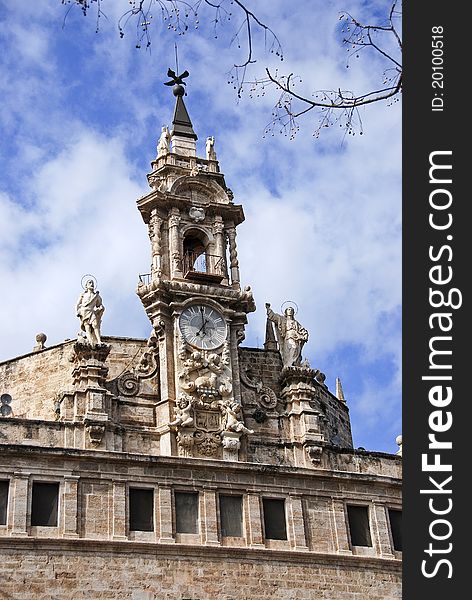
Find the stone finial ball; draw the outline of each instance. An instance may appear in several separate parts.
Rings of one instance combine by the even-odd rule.
[[[36,342],[44,344],[46,342],[47,338],[46,334],[42,333],[38,333],[35,338],[36,340]]]
[[[177,84],[172,87],[174,96],[179,97],[177,96],[182,96],[185,94],[185,90],[184,86],[180,84]]]
[[[398,435],[395,440],[396,444],[400,446],[401,444],[402,446],[402,435]]]

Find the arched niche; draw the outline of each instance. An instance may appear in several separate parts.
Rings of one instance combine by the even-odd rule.
[[[182,233],[182,254],[183,274],[186,279],[202,280],[209,279],[216,282],[221,282],[225,275],[225,269],[224,258],[214,254],[213,236],[203,228],[196,226],[188,226]]]
[[[206,179],[199,179],[198,176],[182,176],[177,179],[172,186],[170,193],[174,195],[190,198],[197,203],[206,204],[213,202],[224,204],[229,204],[229,197],[223,188],[214,181]]]

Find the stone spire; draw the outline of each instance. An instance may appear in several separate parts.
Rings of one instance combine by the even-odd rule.
[[[266,325],[266,329],[264,347],[265,350],[277,350],[278,348],[276,339],[272,322],[267,318]]]
[[[340,401],[345,402],[346,402],[340,378],[338,376],[336,379],[336,396]]]
[[[182,80],[189,75],[188,71],[184,71],[181,75],[177,76],[173,70],[169,69],[167,74],[172,79],[164,84],[173,86],[173,93],[176,98],[176,101],[172,123],[171,140],[172,152],[179,155],[196,157],[196,144],[197,136],[194,131],[190,118],[183,99],[185,92],[185,82]]]

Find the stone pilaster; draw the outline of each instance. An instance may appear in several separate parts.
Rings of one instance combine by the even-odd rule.
[[[344,501],[332,499],[332,512],[334,524],[335,545],[337,553],[342,554],[351,555],[352,551],[349,542],[346,519]]]
[[[159,532],[159,543],[175,543],[172,527],[173,520],[172,501],[172,488],[165,486],[159,486],[158,493],[158,518]]]
[[[376,553],[387,558],[393,558],[394,556],[392,549],[389,531],[389,527],[386,509],[385,505],[374,503],[372,507],[371,520],[374,527],[373,535],[372,535]]]
[[[283,368],[281,376],[281,397],[286,401],[286,411],[289,421],[290,439],[295,442],[294,457],[296,466],[310,466],[314,459],[305,451],[306,447],[322,444],[325,438],[322,429],[322,423],[319,411],[313,408],[312,404],[318,394],[315,379],[317,371],[305,366],[292,366]]]
[[[201,510],[202,518],[201,528],[202,534],[202,543],[208,546],[219,546],[220,544],[218,537],[217,506],[216,493],[213,489],[204,489],[202,496],[203,496],[202,505],[202,512]]]
[[[110,345],[102,344],[93,346],[87,343],[77,342],[73,346],[74,358],[73,381],[75,390],[74,395],[74,414],[75,420],[83,420],[87,434],[85,438],[85,448],[95,448],[105,445],[104,435],[108,418],[108,393],[104,386],[108,372],[105,362],[111,349]]]
[[[247,537],[249,541],[249,546],[253,548],[258,548],[265,547],[264,544],[262,528],[262,518],[260,502],[260,498],[258,494],[248,493],[246,498],[247,506],[246,515],[247,513]]]
[[[158,342],[159,379],[160,389],[160,401],[156,407],[156,421],[158,424],[158,431],[160,435],[160,455],[171,455],[176,451],[174,437],[171,433],[168,424],[173,418],[171,408],[174,404],[176,396],[175,381],[174,352],[174,323],[168,313],[168,307],[160,303],[156,303],[156,315],[151,319]]]
[[[302,551],[308,551],[306,539],[305,529],[302,499],[300,495],[290,494],[288,500],[288,523],[289,539],[291,547],[295,550]]]
[[[117,481],[113,481],[113,497],[112,512],[113,516],[112,523],[113,530],[112,531],[112,539],[117,540],[126,540],[126,484],[125,482]]]
[[[61,532],[63,537],[68,538],[78,538],[78,525],[77,521],[78,509],[78,492],[79,476],[65,476],[62,491],[61,526]]]
[[[11,481],[12,507],[12,524],[11,535],[25,537],[28,535],[27,528],[28,502],[29,474],[23,473],[15,473]]]

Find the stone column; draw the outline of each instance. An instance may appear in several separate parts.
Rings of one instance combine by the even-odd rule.
[[[247,524],[246,528],[248,533],[247,538],[249,542],[249,546],[253,548],[265,548],[262,531],[262,516],[259,495],[254,493],[248,493],[246,498],[247,506]]]
[[[175,208],[170,209],[169,224],[169,243],[170,265],[170,272],[171,278],[176,277],[182,277],[182,267],[181,260],[182,258],[180,252],[179,227],[181,218],[179,209]]]
[[[71,538],[78,538],[78,492],[79,476],[65,476],[62,491],[62,500],[61,521],[62,537]]]
[[[161,230],[162,220],[157,213],[157,209],[153,209],[149,224],[149,235],[151,243],[151,276],[152,280],[158,279],[161,274]]]
[[[382,504],[374,503],[372,507],[371,521],[373,525],[374,530],[372,533],[372,537],[376,553],[383,557],[392,558],[394,557],[390,538],[387,511],[386,507]]]
[[[11,535],[19,537],[27,536],[28,495],[29,481],[30,474],[22,473],[15,473],[11,481],[12,487],[12,499],[11,503],[12,509],[12,526]]]
[[[299,550],[307,551],[308,547],[306,541],[304,518],[302,500],[301,496],[290,494],[288,501],[288,521],[289,539],[291,546],[294,550]]]
[[[112,525],[112,540],[126,540],[126,483],[119,481],[113,481],[113,497],[112,512],[113,516]]]
[[[162,486],[160,485],[158,489],[159,503],[159,512],[158,516],[159,532],[159,543],[175,543],[175,540],[173,536],[173,529],[172,525],[173,521],[172,500],[172,488],[167,486]]]
[[[222,283],[224,284],[228,284],[228,276],[226,264],[225,246],[224,233],[224,227],[223,220],[221,216],[216,216],[213,226],[213,233],[215,237],[215,253],[218,258],[217,259],[219,267],[217,270],[218,273],[224,276]]]
[[[342,554],[351,555],[352,553],[349,542],[346,519],[344,503],[343,501],[333,499],[332,504],[332,511],[333,517],[335,544],[338,554]]]
[[[229,246],[230,264],[231,278],[231,282],[233,287],[239,288],[240,280],[239,265],[237,253],[236,240],[236,230],[235,226],[227,227],[227,231]]]
[[[201,529],[202,533],[202,543],[208,546],[219,546],[220,544],[218,537],[217,508],[216,493],[213,489],[204,489],[202,494],[203,498],[201,515],[202,515]]]

